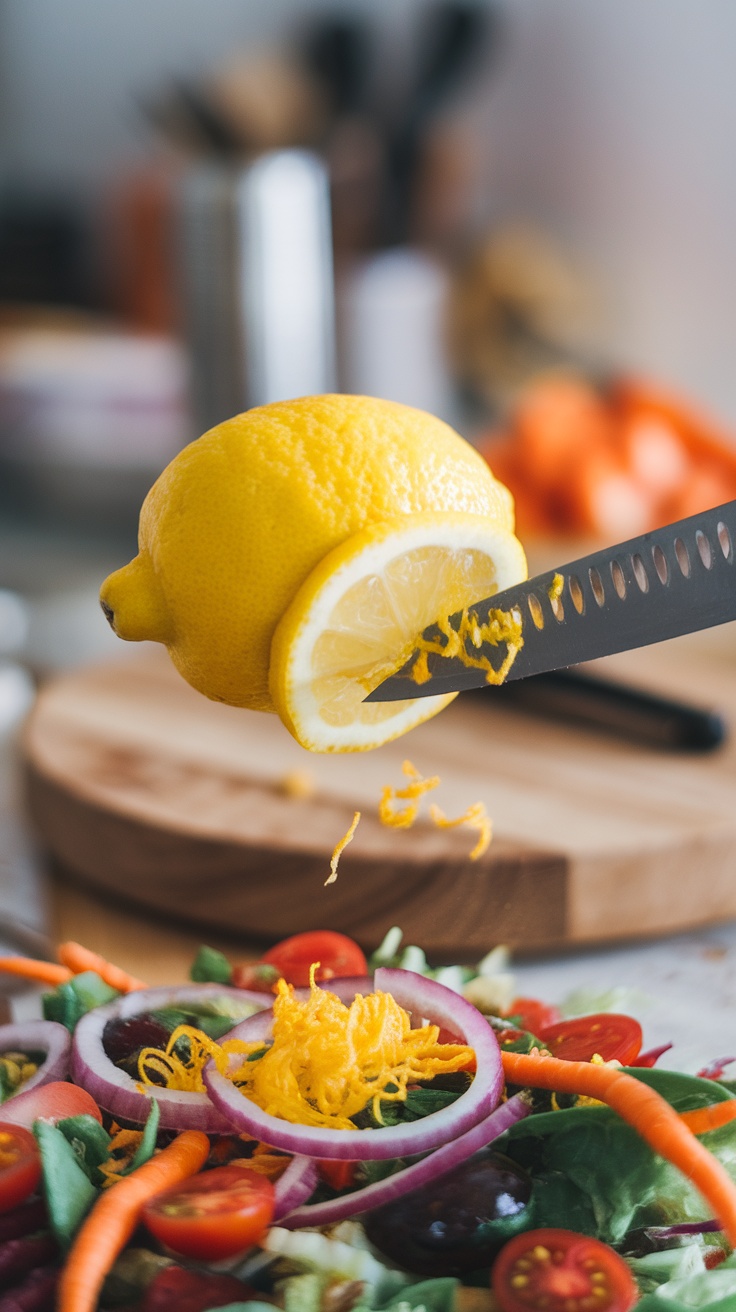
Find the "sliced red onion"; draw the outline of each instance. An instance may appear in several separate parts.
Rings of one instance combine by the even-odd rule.
[[[646,1227],[645,1234],[649,1237],[656,1238],[667,1238],[679,1235],[695,1235],[705,1233],[721,1232],[723,1228],[721,1222],[716,1219],[711,1219],[699,1222],[683,1223],[660,1227]]]
[[[717,1081],[721,1079],[724,1073],[726,1067],[736,1061],[736,1057],[731,1056],[713,1060],[697,1072],[698,1077]]]
[[[443,1146],[400,1172],[346,1195],[320,1203],[303,1206],[281,1218],[280,1224],[288,1230],[314,1226],[319,1227],[364,1213],[428,1184],[445,1175],[502,1134],[529,1113],[530,1106],[523,1094],[517,1094],[499,1107],[482,1121],[457,1139]]]
[[[13,1051],[22,1053],[41,1052],[46,1054],[45,1059],[33,1076],[23,1082],[13,1097],[46,1083],[68,1078],[71,1049],[71,1035],[63,1025],[52,1021],[36,1020],[0,1026],[0,1056]]]
[[[294,1156],[281,1177],[274,1184],[275,1207],[273,1221],[279,1221],[288,1213],[299,1207],[310,1197],[316,1186],[318,1179],[318,1172],[316,1164],[312,1159],[302,1156]]]
[[[132,992],[89,1012],[76,1026],[72,1047],[72,1079],[90,1092],[101,1107],[119,1120],[139,1124],[144,1123],[150,1110],[150,1099],[155,1098],[160,1108],[160,1129],[199,1129],[207,1133],[232,1133],[232,1125],[211,1103],[206,1093],[177,1091],[155,1086],[146,1086],[142,1093],[140,1081],[118,1068],[105,1054],[102,1039],[106,1024],[112,1019],[126,1019],[169,1006],[184,1006],[213,999],[230,999],[241,1008],[244,1001],[260,1009],[269,1008],[268,997],[263,994],[215,984],[190,984]]]
[[[484,1017],[459,995],[437,982],[402,969],[380,968],[375,973],[375,990],[392,994],[398,1004],[408,1012],[427,1017],[454,1033],[475,1050],[476,1073],[469,1089],[452,1104],[417,1121],[373,1131],[349,1131],[293,1124],[262,1110],[209,1062],[202,1075],[214,1105],[235,1127],[285,1151],[325,1159],[374,1160],[415,1155],[435,1149],[484,1120],[497,1105],[504,1082],[497,1040]],[[270,1037],[270,1012],[235,1027],[228,1037],[257,1041]]]

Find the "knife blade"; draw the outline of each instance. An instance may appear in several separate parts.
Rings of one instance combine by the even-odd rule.
[[[506,682],[563,668],[736,620],[736,500],[616,545],[592,553],[469,606],[483,625],[493,611],[513,612],[520,619],[523,643],[506,677]],[[429,681],[419,684],[411,676],[418,653],[417,649],[399,671],[381,683],[365,700],[369,702],[402,700],[482,687],[489,683],[485,671],[466,666],[458,656],[428,655]],[[506,654],[506,646],[483,642],[479,648],[467,648],[473,656],[486,655],[497,670]],[[424,639],[446,641],[435,624],[424,630]],[[458,630],[463,611],[450,618],[451,627]],[[554,583],[560,574],[563,580],[559,597]]]

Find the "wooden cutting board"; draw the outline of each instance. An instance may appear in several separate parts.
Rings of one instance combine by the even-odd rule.
[[[736,741],[707,756],[661,752],[501,707],[460,698],[448,710],[399,741],[367,754],[316,757],[300,749],[274,717],[209,703],[179,679],[163,650],[151,647],[130,658],[69,674],[44,687],[25,731],[24,749],[30,810],[42,840],[60,868],[111,897],[208,928],[265,941],[310,928],[339,928],[372,949],[394,922],[436,958],[472,959],[498,941],[527,951],[661,933],[736,916]],[[736,635],[729,625],[713,645],[700,635],[597,664],[598,668],[665,692],[702,700],[736,721]],[[409,831],[385,829],[375,813],[383,785],[402,783],[401,763],[408,756],[424,774],[440,773],[443,783],[433,796],[449,816],[482,799],[494,820],[494,842],[475,864],[467,858],[475,838],[468,830],[439,831],[425,819]],[[357,809],[363,813],[356,837],[342,857],[337,883],[325,888],[331,851]],[[283,781],[294,771],[309,772],[315,794],[302,800],[288,796]]]

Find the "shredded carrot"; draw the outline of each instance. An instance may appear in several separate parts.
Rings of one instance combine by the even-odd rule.
[[[61,962],[75,975],[89,970],[96,972],[109,986],[123,993],[146,989],[148,985],[117,966],[109,962],[102,956],[73,941],[66,941],[59,946],[58,955]]]
[[[430,807],[430,813],[434,824],[439,828],[447,829],[467,825],[478,830],[479,836],[475,846],[469,854],[470,860],[476,860],[487,851],[491,841],[492,833],[492,823],[482,802],[476,802],[467,808],[466,812],[460,816],[453,819],[447,818],[438,806],[433,803]]]
[[[614,1066],[558,1059],[534,1049],[530,1054],[502,1052],[501,1056],[506,1079],[515,1084],[569,1093],[584,1094],[604,1101],[635,1129],[654,1151],[677,1167],[699,1190],[718,1218],[732,1246],[736,1247],[736,1186],[720,1162],[700,1143],[682,1117],[653,1089]]]
[[[2,956],[0,960],[0,971],[56,987],[61,984],[68,982],[72,977],[72,971],[65,966],[20,956]]]
[[[378,810],[379,820],[385,827],[400,828],[410,828],[418,816],[422,796],[440,785],[440,776],[433,776],[424,778],[409,760],[405,760],[402,765],[402,772],[411,781],[402,788],[395,788],[389,785],[383,788]],[[396,800],[408,801],[408,805],[398,810],[393,807]]]
[[[333,883],[337,880],[339,858],[346,847],[352,840],[361,817],[361,812],[357,810],[354,814],[353,819],[347,831],[337,844],[332,854],[330,862],[330,874],[325,882],[325,886]]]
[[[698,1135],[720,1128],[736,1118],[736,1097],[712,1104],[704,1108],[682,1113],[680,1113],[680,1118],[693,1134]]]
[[[77,1235],[61,1274],[57,1307],[58,1312],[94,1312],[105,1277],[117,1257],[134,1233],[144,1206],[155,1195],[197,1173],[206,1162],[210,1148],[209,1138],[201,1131],[187,1130],[148,1162],[101,1194]]]

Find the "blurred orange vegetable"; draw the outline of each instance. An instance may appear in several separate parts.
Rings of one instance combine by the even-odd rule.
[[[613,541],[621,540],[736,498],[736,438],[690,403],[641,378],[620,378],[601,391],[583,378],[567,375],[551,375],[539,379],[524,391],[504,431],[487,434],[479,446],[497,476],[508,485],[516,500],[520,536],[540,537],[580,535]]]

